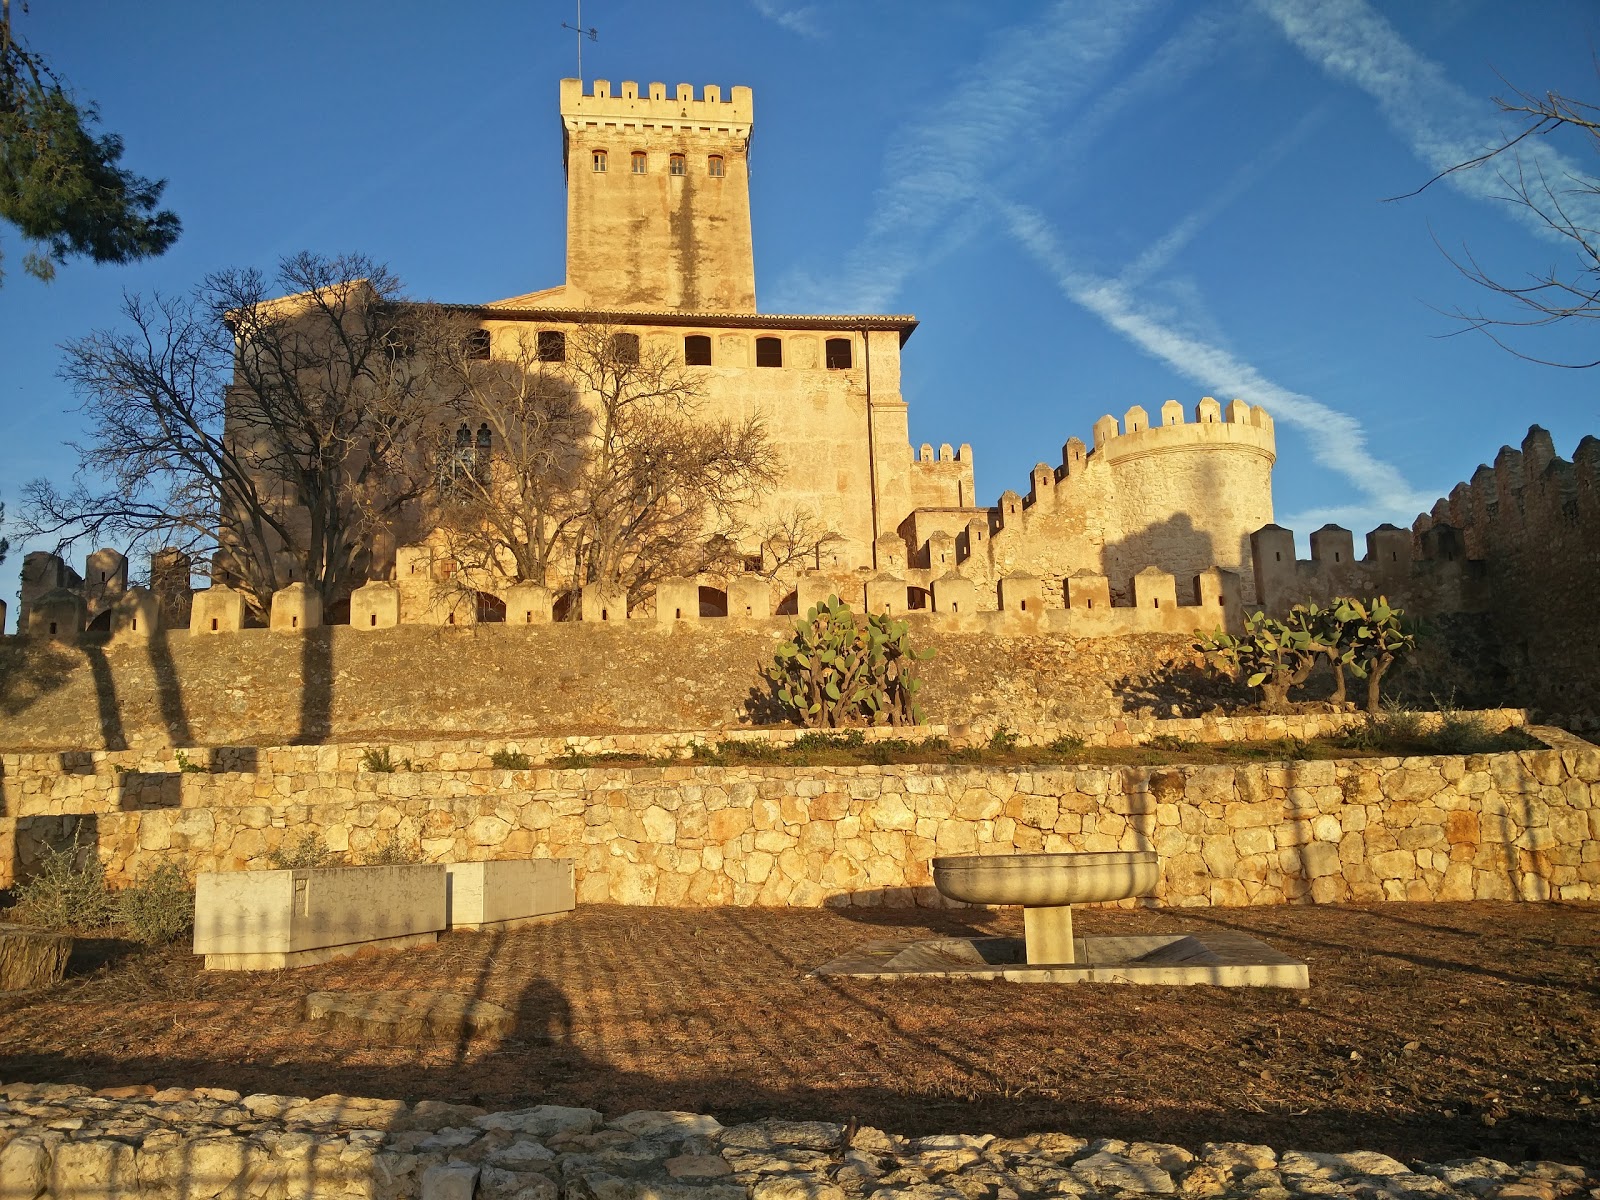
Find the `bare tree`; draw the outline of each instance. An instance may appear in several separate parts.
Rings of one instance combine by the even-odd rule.
[[[1501,112],[1521,120],[1521,129],[1484,153],[1450,167],[1410,194],[1416,195],[1439,180],[1457,172],[1493,168],[1506,190],[1502,198],[1529,211],[1545,229],[1567,244],[1576,260],[1533,272],[1516,281],[1489,272],[1469,250],[1459,255],[1443,252],[1466,278],[1512,304],[1509,310],[1498,313],[1460,308],[1447,311],[1463,324],[1463,331],[1477,330],[1517,357],[1548,365],[1577,369],[1600,366],[1600,358],[1564,362],[1526,352],[1506,340],[1506,332],[1547,327],[1572,319],[1600,319],[1600,229],[1595,228],[1596,201],[1600,201],[1600,178],[1568,172],[1553,177],[1539,157],[1527,158],[1521,151],[1530,142],[1564,132],[1576,135],[1590,153],[1600,154],[1600,108],[1554,92],[1538,95],[1518,90],[1493,99]]]
[[[738,420],[707,420],[701,412],[702,372],[683,363],[671,345],[648,342],[628,330],[600,323],[572,327],[555,343],[551,333],[525,338],[494,361],[457,361],[459,409],[475,451],[478,426],[489,432],[490,462],[471,470],[459,467],[442,479],[439,525],[461,566],[560,587],[604,581],[621,587],[637,602],[663,577],[738,568],[752,533],[744,521],[756,500],[776,479],[776,454],[759,416]]]
[[[427,307],[400,304],[399,283],[387,269],[359,255],[330,258],[301,254],[283,260],[271,281],[253,269],[211,275],[189,298],[126,298],[127,329],[97,332],[68,345],[62,373],[83,398],[91,433],[78,450],[78,481],[63,489],[39,479],[26,488],[29,533],[176,548],[197,557],[214,556],[221,577],[240,586],[256,610],[265,610],[273,591],[296,579],[311,584],[329,605],[364,580],[372,540],[382,531],[403,531],[420,517],[421,499],[434,480],[441,404],[450,404],[449,377],[438,370],[440,326]]]

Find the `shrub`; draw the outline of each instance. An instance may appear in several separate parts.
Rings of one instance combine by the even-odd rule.
[[[1053,754],[1068,755],[1077,753],[1083,750],[1085,746],[1084,738],[1070,735],[1062,735],[1052,740],[1045,748]]]
[[[807,731],[798,736],[791,747],[794,752],[806,752],[830,750],[848,750],[860,748],[866,744],[864,732],[858,728],[836,733]]]
[[[531,766],[531,761],[527,753],[505,749],[494,751],[490,758],[494,768],[508,770],[528,770]]]
[[[149,944],[174,942],[192,929],[194,918],[194,894],[184,874],[175,863],[163,863],[115,895],[116,920],[137,940]]]
[[[1446,709],[1441,711],[1439,724],[1428,734],[1426,739],[1438,753],[1463,755],[1488,753],[1503,748],[1504,736],[1489,729],[1483,717],[1479,714]]]
[[[995,728],[990,737],[988,744],[989,750],[1001,753],[1009,753],[1016,748],[1020,735],[1010,730],[1008,726],[1002,723]]]
[[[114,902],[105,880],[104,867],[91,847],[81,847],[76,830],[71,845],[50,851],[42,858],[35,873],[16,888],[17,904],[14,915],[25,922],[55,929],[99,929],[110,923],[114,914]]]
[[[393,760],[389,748],[385,747],[381,749],[370,748],[363,753],[360,763],[362,769],[374,773],[395,773],[401,765]]]
[[[178,769],[180,773],[206,773],[207,768],[201,764],[190,761],[184,751],[178,750],[175,756]]]
[[[268,854],[268,861],[274,869],[313,869],[343,865],[343,857],[328,848],[315,831],[307,830],[292,841],[286,841]]]
[[[796,626],[794,638],[778,647],[773,661],[764,671],[778,698],[802,724],[817,728],[833,728],[864,723],[898,725],[920,722],[921,712],[914,702],[922,683],[913,675],[914,664],[932,657],[932,650],[916,651],[909,644],[909,623],[879,614],[869,614],[862,622],[836,595],[813,607]]]
[[[397,865],[418,863],[422,861],[420,844],[416,840],[402,838],[398,830],[391,830],[386,837],[375,843],[361,858],[361,865]]]

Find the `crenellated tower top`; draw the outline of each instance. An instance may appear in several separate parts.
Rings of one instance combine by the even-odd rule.
[[[561,81],[560,103],[568,194],[567,253],[567,301],[576,305],[615,310],[753,313],[756,309],[747,161],[753,117],[751,88],[708,86],[697,100],[693,85],[650,83],[645,90],[626,80],[614,92],[609,81],[596,79],[587,95],[579,79]]]

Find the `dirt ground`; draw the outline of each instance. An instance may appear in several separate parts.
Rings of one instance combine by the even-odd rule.
[[[470,1102],[498,1108],[546,1102],[591,1106],[609,1113],[655,1108],[711,1112],[727,1123],[770,1115],[848,1120],[903,1133],[1057,1131],[1160,1141],[1246,1140],[1299,1149],[1369,1148],[1434,1162],[1472,1154],[1600,1163],[1600,904],[1485,904],[1081,912],[1081,933],[1240,928],[1310,962],[1309,991],[907,981],[893,984],[812,979],[809,970],[865,941],[968,931],[1020,935],[1019,914],[885,910],[685,910],[587,906],[560,923],[503,934],[454,935],[435,947],[265,974],[205,974],[183,945],[154,950],[86,942],[65,984],[43,993],[0,998],[0,1080],[223,1087],[309,1096],[333,1093]],[[316,989],[409,987],[469,992],[513,1009],[520,1025],[506,1040],[389,1048],[306,1028],[297,1017],[302,996]]]

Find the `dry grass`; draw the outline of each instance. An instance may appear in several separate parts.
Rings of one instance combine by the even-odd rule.
[[[727,1121],[777,1114],[859,1121],[903,1132],[1055,1130],[1167,1141],[1246,1140],[1307,1149],[1365,1147],[1436,1161],[1473,1153],[1600,1163],[1600,905],[1388,905],[1359,907],[1083,912],[1079,928],[1094,933],[1236,926],[1310,962],[1310,991],[821,981],[809,970],[863,941],[967,930],[1018,933],[1016,914],[875,910],[679,910],[590,906],[561,923],[504,934],[452,936],[433,948],[258,975],[206,974],[183,949],[88,943],[66,984],[0,1007],[0,1078],[112,1084],[211,1085],[294,1094],[337,1093],[462,1100],[496,1106],[549,1102],[590,1105],[612,1113],[648,1107],[710,1111]],[[520,1028],[505,1041],[392,1049],[308,1030],[296,1018],[301,998],[312,989],[411,987],[462,990],[513,1008]]]

